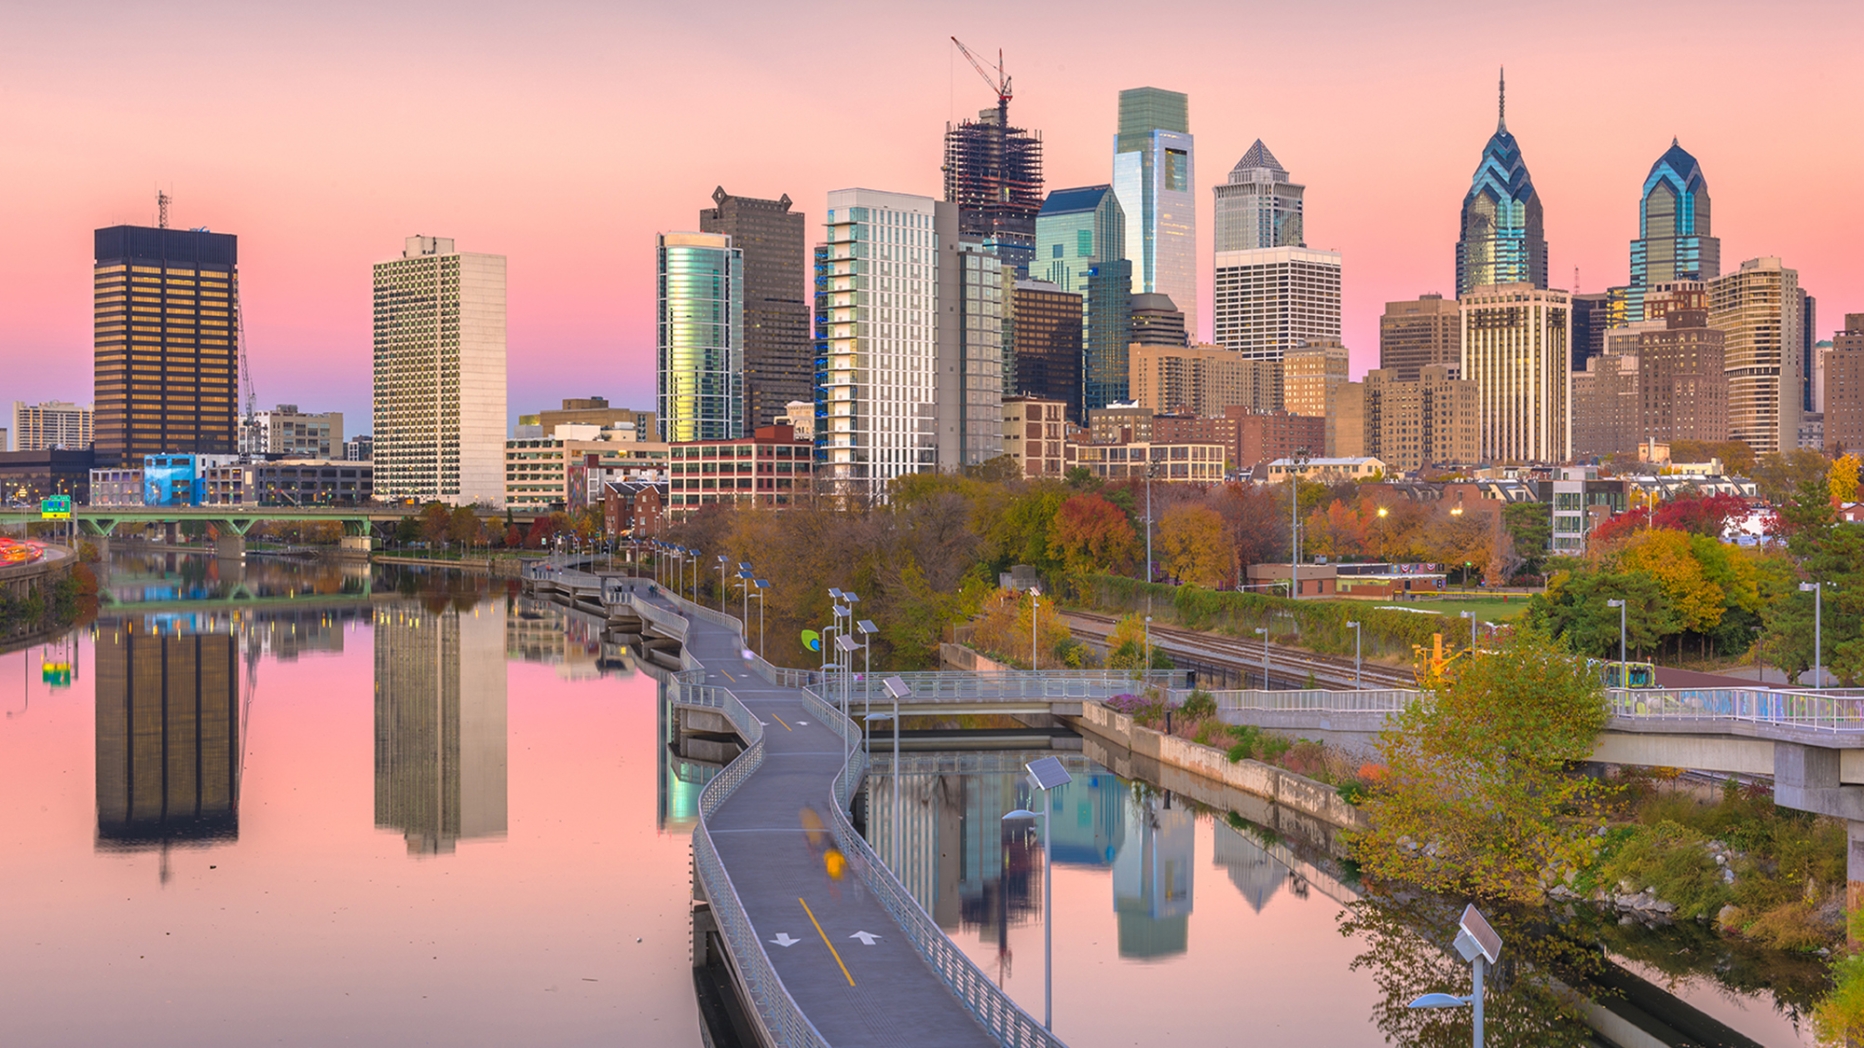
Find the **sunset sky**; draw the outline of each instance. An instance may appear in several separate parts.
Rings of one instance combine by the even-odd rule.
[[[508,255],[511,414],[594,393],[641,408],[653,403],[653,233],[693,227],[715,184],[741,195],[793,197],[816,233],[826,191],[851,185],[938,196],[942,128],[994,101],[947,38],[1005,57],[1015,83],[1012,122],[1042,131],[1049,188],[1109,181],[1117,91],[1144,84],[1188,92],[1196,141],[1203,336],[1209,328],[1211,190],[1257,136],[1306,187],[1307,243],[1344,252],[1345,333],[1357,372],[1377,363],[1377,318],[1386,300],[1452,289],[1458,206],[1495,120],[1496,67],[1508,67],[1508,117],[1544,202],[1554,285],[1592,292],[1625,280],[1641,180],[1674,134],[1704,165],[1725,266],[1777,253],[1817,298],[1820,338],[1864,306],[1863,85],[1843,41],[1864,39],[1864,3],[1325,3],[852,4],[718,1],[706,4],[97,4],[0,4],[0,183],[6,244],[0,255],[0,400],[91,399],[90,230],[117,222],[153,223],[157,187],[173,195],[172,224],[235,233],[258,401],[345,411],[351,434],[370,429],[370,263],[396,255],[407,234],[453,236],[461,249]]]

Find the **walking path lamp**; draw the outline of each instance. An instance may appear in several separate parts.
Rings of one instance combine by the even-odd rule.
[[[1627,602],[1622,599],[1613,599],[1607,601],[1607,606],[1617,608],[1620,612],[1621,625],[1620,664],[1620,671],[1618,687],[1623,688],[1629,687],[1628,676],[1628,666],[1626,656],[1626,646]]]
[[[1058,758],[1050,756],[1027,763],[1028,781],[1044,798],[1041,811],[1018,809],[1003,815],[1003,821],[1038,818],[1042,819],[1044,864],[1043,896],[1044,906],[1045,985],[1044,1028],[1052,1030],[1052,855],[1050,845],[1050,811],[1053,806],[1047,799],[1050,790],[1071,782],[1071,777]]]
[[[1467,611],[1459,612],[1459,617],[1469,620],[1471,625],[1471,642],[1469,652],[1473,660],[1478,644],[1477,634],[1478,628],[1478,619],[1474,612]]]
[[[770,585],[769,581],[764,579],[756,579],[753,583],[755,590],[754,595],[758,598],[760,606],[759,651],[760,658],[765,656],[765,591]]]
[[[1149,633],[1152,616],[1149,614],[1144,617],[1144,669],[1148,674],[1152,668],[1152,660],[1150,649]]]
[[[1357,621],[1348,621],[1345,625],[1355,630],[1355,690],[1363,687],[1361,676],[1362,662],[1361,658],[1362,646],[1362,632],[1361,623]]]
[[[892,805],[894,869],[897,873],[903,860],[903,833],[900,824],[901,814],[899,786],[900,768],[899,764],[900,724],[899,702],[912,694],[911,687],[898,675],[887,678],[882,684],[892,702],[892,713],[871,715],[873,720],[889,716],[893,723]]]
[[[728,594],[728,586],[726,578],[728,559],[725,554],[718,554],[716,557],[718,569],[720,574],[720,611],[725,612],[725,604]]]
[[[843,666],[842,695],[842,714],[851,721],[851,704],[852,654],[862,646],[845,633],[841,633],[834,639]],[[848,751],[845,747],[844,756],[846,757]],[[850,739],[849,746],[853,745]]]
[[[878,632],[878,627],[873,621],[864,619],[856,623],[855,628],[861,637],[861,644],[864,660],[863,684],[864,704],[864,711],[871,706],[871,655],[870,640],[872,635]]]
[[[1268,631],[1267,627],[1256,627],[1253,632],[1263,637],[1263,646],[1264,691],[1271,690],[1270,677],[1270,661]]]
[[[1484,1048],[1484,968],[1498,962],[1502,944],[1500,938],[1473,905],[1468,905],[1459,922],[1459,932],[1453,944],[1461,956],[1473,966],[1473,992],[1465,997],[1442,993],[1432,993],[1419,997],[1407,1006],[1412,1009],[1431,1009],[1470,1006],[1473,1010],[1473,1048]]]
[[[1813,675],[1815,688],[1823,687],[1822,661],[1822,592],[1823,584],[1818,582],[1801,582],[1798,587],[1800,591],[1813,591],[1815,604],[1815,634]]]
[[[1040,591],[1038,586],[1031,586],[1030,590],[1032,603],[1032,671],[1039,669],[1039,662],[1038,657],[1039,647],[1037,625],[1037,613],[1039,609],[1039,603]]]
[[[691,547],[688,551],[692,570],[692,600],[694,604],[699,603],[698,591],[701,551]]]
[[[751,589],[753,585],[754,574],[750,571],[748,564],[741,564],[736,576],[739,581],[743,602],[742,616],[741,620],[745,630],[747,647],[748,645],[748,603]]]

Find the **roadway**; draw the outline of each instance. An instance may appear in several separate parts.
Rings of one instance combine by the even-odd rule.
[[[814,1026],[831,1045],[994,1046],[998,1043],[921,955],[854,870],[829,871],[831,784],[846,758],[842,736],[820,723],[797,689],[770,685],[743,661],[735,632],[693,616],[686,640],[687,653],[705,672],[705,684],[728,688],[764,725],[764,762],[705,822],[719,857],[780,981]],[[677,613],[673,605],[657,595],[648,602]]]

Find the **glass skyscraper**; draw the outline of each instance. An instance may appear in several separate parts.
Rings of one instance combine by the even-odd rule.
[[[1036,220],[1036,258],[1030,274],[1057,286],[1061,291],[1082,295],[1083,389],[1068,401],[1084,412],[1127,397],[1128,378],[1127,351],[1130,338],[1129,296],[1133,289],[1132,265],[1127,260],[1127,216],[1112,185],[1102,185],[1055,190],[1048,195]],[[1052,388],[1047,395],[1059,396]]]
[[[737,439],[744,435],[743,255],[728,235],[683,232],[660,234],[657,239],[657,307],[658,411],[662,439],[670,442]]]
[[[1674,140],[1671,147],[1653,164],[1643,186],[1639,207],[1640,237],[1630,245],[1630,278],[1627,296],[1627,323],[1644,320],[1644,297],[1652,286],[1679,280],[1708,281],[1720,276],[1719,239],[1711,236],[1710,196],[1698,162]]]
[[[1114,141],[1113,187],[1126,216],[1125,257],[1132,262],[1131,292],[1167,294],[1186,315],[1187,327],[1195,338],[1198,296],[1195,207],[1194,140],[1188,129],[1188,97],[1182,93],[1147,87],[1124,90],[1119,95],[1119,129]]]
[[[1542,206],[1515,138],[1505,126],[1505,85],[1504,81],[1497,129],[1488,141],[1461,210],[1461,233],[1457,245],[1457,294],[1459,299],[1475,287],[1523,282],[1540,289],[1548,288],[1548,248],[1544,238]]]
[[[1290,183],[1288,173],[1259,138],[1232,169],[1225,184],[1213,187],[1215,210],[1215,252],[1224,252],[1279,247],[1305,247],[1302,214],[1304,185]]]

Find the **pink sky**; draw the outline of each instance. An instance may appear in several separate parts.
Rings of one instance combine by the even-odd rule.
[[[509,257],[510,412],[592,393],[645,408],[653,396],[653,233],[693,227],[715,184],[742,195],[791,195],[816,229],[827,190],[856,185],[937,196],[942,126],[993,101],[946,39],[1005,54],[1018,91],[1011,118],[1043,132],[1050,188],[1108,181],[1118,89],[1146,84],[1189,92],[1197,145],[1203,326],[1209,331],[1210,189],[1258,136],[1307,188],[1307,242],[1344,252],[1345,337],[1359,371],[1377,362],[1377,318],[1386,300],[1451,291],[1458,206],[1494,121],[1495,67],[1509,67],[1509,116],[1545,204],[1554,285],[1594,291],[1625,280],[1641,180],[1674,134],[1705,165],[1725,264],[1777,253],[1818,298],[1821,338],[1864,307],[1864,207],[1849,184],[1864,165],[1864,84],[1847,72],[1839,42],[1864,36],[1864,5],[1843,2],[1531,5],[1316,3],[1297,8],[1251,4],[726,4],[244,5],[16,5],[0,11],[0,192],[8,216],[0,270],[0,358],[11,364],[0,399],[90,398],[90,230],[117,222],[152,222],[157,185],[174,195],[173,223],[239,234],[246,316],[259,401],[346,411],[351,432],[368,430],[371,266],[417,231]]]

